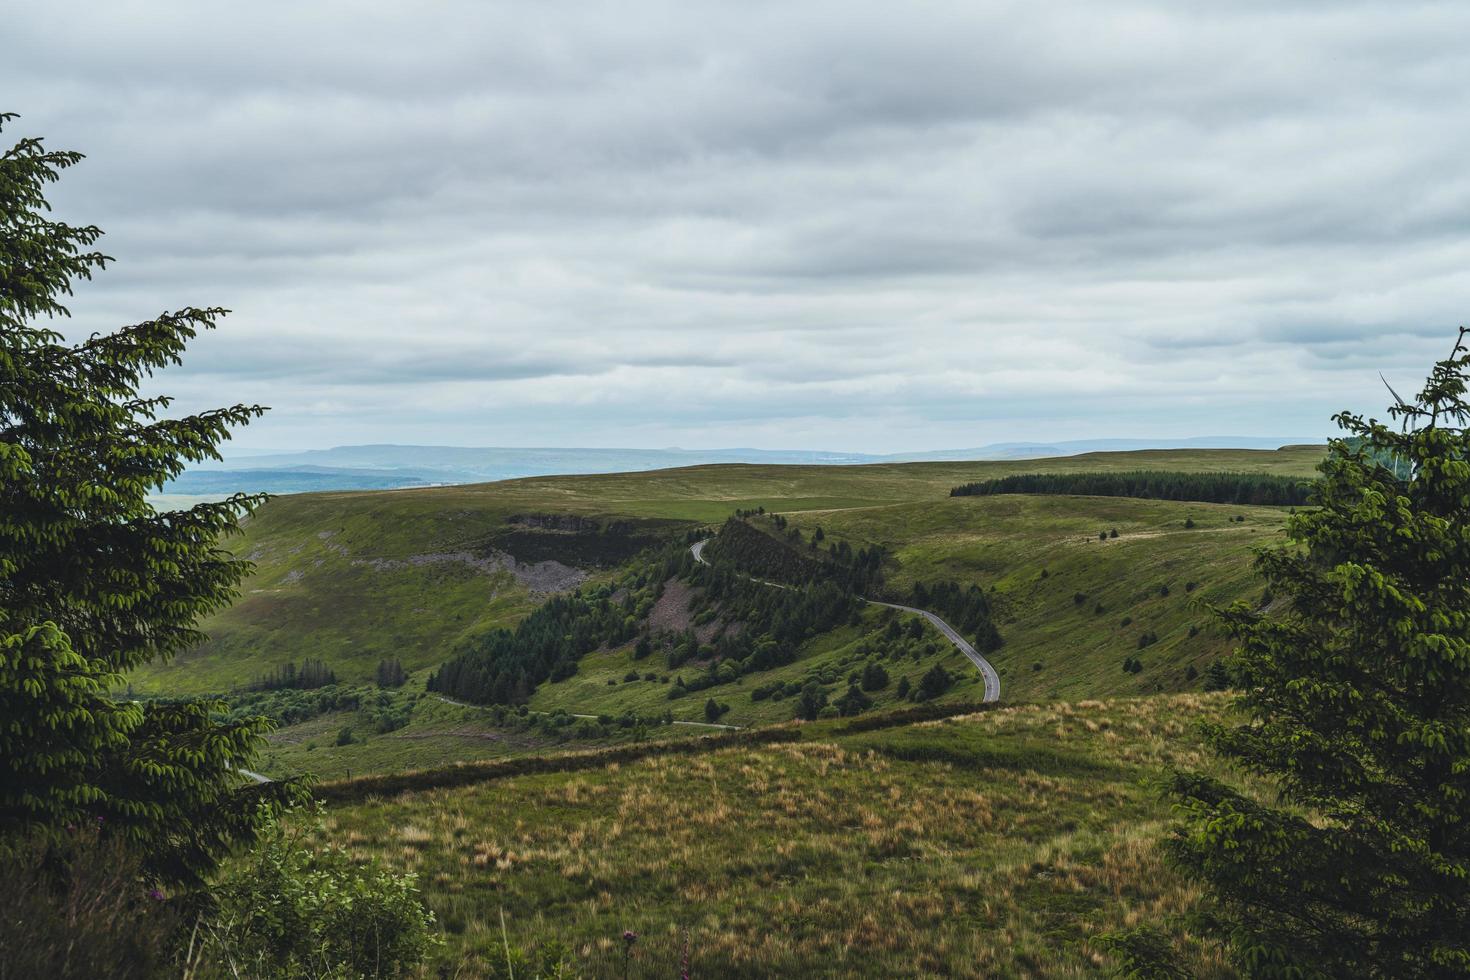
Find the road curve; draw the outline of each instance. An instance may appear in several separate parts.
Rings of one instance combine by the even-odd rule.
[[[1000,697],[1000,679],[994,667],[957,631],[933,612],[915,607],[863,598],[865,602],[921,616],[933,625],[978,668],[984,680],[983,702],[997,702]],[[703,556],[704,549],[711,539],[707,538],[694,543],[690,549],[692,557],[699,563],[709,564]],[[762,583],[770,585],[777,583]]]

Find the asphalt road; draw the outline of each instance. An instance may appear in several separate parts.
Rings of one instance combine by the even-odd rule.
[[[933,612],[909,606],[864,598],[866,602],[922,616],[933,625],[958,649],[972,662],[981,673],[984,680],[983,702],[994,702],[1000,699],[1000,679],[994,667],[966,640],[952,627]],[[708,564],[702,553],[710,539],[704,539],[693,544],[690,550],[694,559],[698,562]],[[790,588],[776,583],[762,582],[768,585]]]

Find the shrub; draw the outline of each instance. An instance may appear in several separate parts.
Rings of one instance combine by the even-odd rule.
[[[232,974],[256,977],[337,976],[405,977],[412,973],[438,940],[432,929],[434,915],[421,904],[412,874],[395,874],[375,861],[359,865],[341,847],[309,848],[304,829],[276,823],[251,854],[226,867],[214,891],[218,910],[202,923],[203,954],[226,965]]]
[[[1083,605],[1087,601],[1088,597],[1085,593],[1079,591],[1079,592],[1074,593],[1073,600],[1075,605],[1079,606]]]
[[[353,732],[350,726],[344,726],[339,731],[335,740],[335,745],[340,746],[350,745],[355,741]]]

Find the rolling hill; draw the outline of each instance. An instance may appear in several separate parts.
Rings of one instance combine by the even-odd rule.
[[[1138,470],[1248,471],[1307,477],[1321,454],[1312,446],[1275,451],[1205,450],[1104,453],[1036,461],[948,462],[843,466],[720,465],[636,473],[534,478],[489,484],[373,492],[301,494],[273,499],[254,515],[231,547],[257,564],[237,603],[204,623],[209,641],[171,662],[142,671],[134,681],[142,691],[181,693],[230,690],[285,663],[310,657],[325,660],[345,682],[367,681],[381,658],[397,657],[411,671],[433,667],[477,634],[519,621],[551,591],[609,580],[638,550],[722,521],[735,510],[761,508],[786,515],[793,526],[889,550],[892,587],[951,580],[995,590],[1006,646],[995,656],[1009,697],[1085,696],[1187,688],[1220,644],[1206,631],[1189,635],[1204,619],[1194,600],[1222,601],[1250,594],[1249,549],[1274,538],[1283,516],[1279,509],[1114,498],[1034,497],[949,498],[953,485],[1012,473]],[[606,684],[630,670],[623,651],[606,651],[589,657],[576,679],[536,692],[537,706],[585,707],[588,714],[625,710],[640,698]],[[814,641],[806,653],[850,657],[863,638],[840,633]],[[1124,674],[1120,665],[1145,632],[1158,635],[1139,674]],[[732,719],[758,720],[764,711],[737,694],[731,702]]]

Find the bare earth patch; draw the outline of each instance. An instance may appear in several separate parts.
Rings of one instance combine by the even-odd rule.
[[[385,571],[443,563],[460,563],[486,575],[504,571],[510,573],[515,579],[534,593],[548,593],[565,591],[575,588],[588,578],[587,573],[553,560],[530,563],[519,562],[514,556],[498,551],[492,551],[486,557],[468,552],[448,552],[413,555],[402,558],[385,558],[355,559],[351,564],[370,567],[377,571]]]
[[[695,590],[680,579],[672,578],[666,582],[659,598],[649,613],[647,624],[651,634],[663,631],[678,633],[694,627],[696,637],[700,643],[709,643],[726,629],[726,624],[717,619],[697,627],[693,625],[694,616],[691,611],[691,601],[695,596]],[[740,624],[735,624],[730,628],[732,633],[738,631]]]

